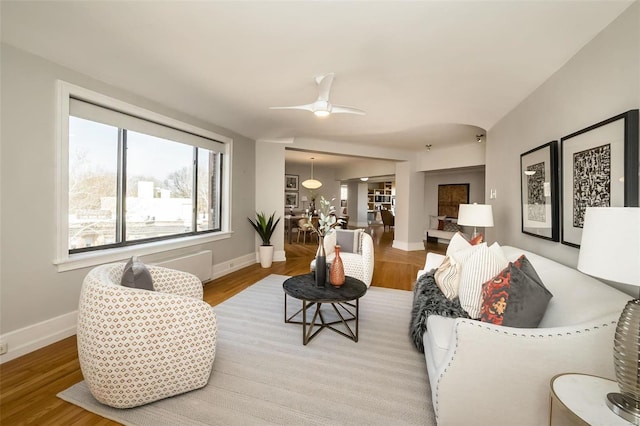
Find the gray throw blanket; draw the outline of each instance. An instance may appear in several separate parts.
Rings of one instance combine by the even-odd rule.
[[[420,352],[424,352],[423,339],[423,335],[427,329],[427,317],[430,315],[438,315],[446,317],[454,317],[469,318],[468,314],[461,306],[458,298],[451,300],[447,299],[437,285],[434,278],[435,269],[419,277],[415,284],[414,289],[414,295],[410,328],[410,335],[416,347]]]

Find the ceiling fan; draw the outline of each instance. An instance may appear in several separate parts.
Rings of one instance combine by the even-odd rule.
[[[333,113],[348,113],[352,114],[365,115],[364,111],[356,108],[338,105],[332,105],[329,101],[329,94],[335,73],[330,73],[328,74],[315,77],[316,84],[319,86],[319,95],[315,102],[305,105],[278,107],[270,107],[270,109],[295,109],[311,111],[318,117],[325,117]]]

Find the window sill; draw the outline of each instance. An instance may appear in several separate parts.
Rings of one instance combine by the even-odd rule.
[[[231,238],[232,231],[212,234],[200,235],[131,246],[89,252],[70,255],[66,258],[57,260],[52,263],[57,266],[58,272],[64,272],[98,265],[113,262],[125,260],[133,255],[140,256],[154,254],[168,251]]]

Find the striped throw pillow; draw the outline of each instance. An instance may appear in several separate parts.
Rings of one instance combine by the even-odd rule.
[[[446,256],[442,263],[437,269],[434,276],[436,283],[442,292],[449,300],[453,300],[454,298],[458,297],[460,277],[460,269],[452,257]]]
[[[480,318],[482,302],[482,285],[486,282],[494,277],[501,271],[509,265],[501,251],[500,245],[495,244],[489,247],[484,243],[472,247],[475,248],[472,254],[464,259],[462,264],[460,277],[459,292],[460,303],[463,309],[468,313],[471,318],[476,319]]]

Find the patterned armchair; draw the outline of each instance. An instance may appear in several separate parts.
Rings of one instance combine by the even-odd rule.
[[[120,286],[125,263],[116,263],[99,266],[90,271],[84,280],[79,302],[77,334],[79,359],[82,372],[90,391],[99,402],[117,408],[128,408],[137,406],[206,386],[214,362],[217,331],[216,316],[210,305],[202,300],[203,292],[201,281],[191,274],[155,266],[148,266],[155,291],[143,290]]]

